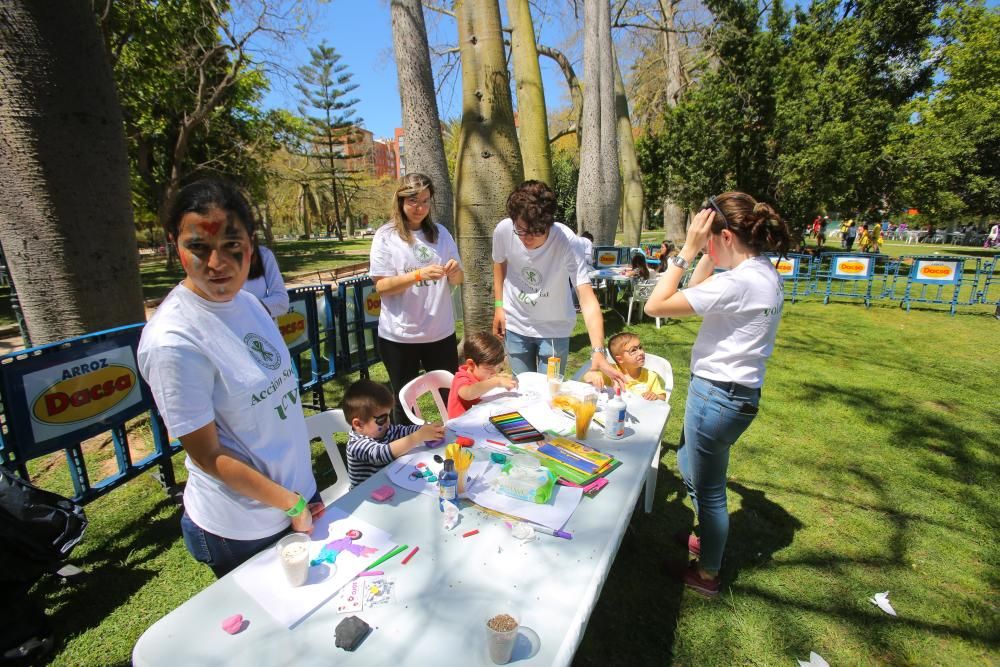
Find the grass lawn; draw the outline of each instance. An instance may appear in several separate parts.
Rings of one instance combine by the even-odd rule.
[[[763,395],[760,416],[733,449],[729,474],[731,533],[723,571],[723,596],[712,602],[687,592],[667,574],[665,563],[687,556],[671,535],[692,525],[692,512],[677,475],[675,448],[683,418],[690,350],[699,321],[666,322],[658,331],[647,317],[636,329],[649,350],[672,361],[675,387],[653,514],[635,512],[575,659],[577,665],[793,665],[814,649],[833,665],[955,665],[1000,663],[1000,554],[997,547],[1000,510],[1000,408],[996,399],[1000,360],[994,352],[998,322],[985,309],[952,317],[930,309],[901,310],[895,305],[823,304],[810,300],[787,305]],[[82,583],[68,588],[49,578],[37,586],[61,635],[55,665],[127,664],[135,641],[151,624],[213,581],[211,573],[188,556],[180,536],[179,511],[148,474],[88,506],[90,527],[72,560],[90,573]],[[31,465],[42,486],[69,491],[60,454]],[[866,600],[886,589],[900,617],[889,617]],[[575,368],[586,356],[586,337],[579,326],[571,346]],[[330,479],[330,465],[317,445],[313,465],[321,484]],[[346,381],[328,386],[329,404],[337,405]],[[608,335],[621,328],[620,317],[607,315]],[[180,455],[174,465],[183,480]],[[372,376],[385,379],[380,365]]]

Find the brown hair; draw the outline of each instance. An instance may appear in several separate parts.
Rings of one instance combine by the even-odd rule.
[[[557,200],[554,191],[543,182],[536,180],[527,180],[522,183],[512,192],[508,198],[506,206],[507,215],[515,222],[521,220],[527,227],[527,231],[534,233],[546,232],[553,224],[557,207]]]
[[[404,209],[404,200],[409,197],[415,196],[425,191],[429,191],[432,200],[434,195],[434,187],[430,178],[420,173],[411,173],[401,178],[393,195],[391,218],[397,232],[402,239],[408,244],[413,244],[413,235],[407,224],[407,219]],[[437,241],[438,231],[437,227],[433,220],[429,209],[428,213],[421,223],[421,228],[429,242],[433,243]]]
[[[484,364],[495,365],[502,363],[506,356],[503,342],[496,336],[488,331],[481,331],[469,335],[465,337],[463,348],[463,356],[478,365]]]
[[[394,397],[392,391],[384,385],[367,379],[360,379],[351,385],[345,392],[343,399],[343,409],[346,420],[350,425],[356,417],[364,422],[376,416],[376,411],[381,408],[392,408],[394,404]]]
[[[638,335],[628,331],[624,331],[616,334],[611,337],[608,342],[608,349],[615,360],[621,355],[626,344],[632,339],[634,339],[641,342]]]
[[[781,257],[787,255],[791,241],[790,232],[785,222],[769,204],[757,201],[748,194],[736,191],[729,191],[714,197],[713,201],[725,218],[717,214],[712,224],[712,234],[720,234],[722,230],[728,229],[747,246],[756,252],[777,251]]]

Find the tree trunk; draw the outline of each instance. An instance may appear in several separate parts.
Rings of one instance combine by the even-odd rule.
[[[639,246],[641,237],[644,197],[629,111],[624,84],[615,52],[613,51],[614,56],[616,116],[619,152],[623,190],[622,195],[621,217],[624,236],[623,244],[627,246]]]
[[[581,150],[577,202],[578,232],[589,231],[594,235],[594,245],[613,245],[618,216],[619,188],[618,147],[615,113],[614,73],[612,47],[610,32],[610,8],[606,0],[585,0],[584,73],[584,100]]]
[[[549,144],[546,106],[533,25],[528,0],[507,0],[508,15],[512,25],[511,47],[518,107],[519,131],[519,144],[523,160],[525,179],[538,180],[553,186],[550,148]]]
[[[457,0],[454,11],[458,22],[462,72],[463,110],[459,150],[456,167],[456,218],[457,240],[465,271],[465,285],[463,292],[464,327],[466,333],[490,329],[493,313],[491,244],[494,226],[505,217],[506,198],[522,180],[522,162],[513,121],[513,111],[503,41],[498,0]]]
[[[688,213],[670,197],[666,197],[663,202],[663,207],[662,211],[663,219],[664,237],[668,239],[680,247],[683,243],[686,237],[686,232]]]
[[[662,37],[666,70],[666,104],[670,107],[674,107],[679,103],[684,81],[684,73],[680,58],[680,51],[678,35],[675,31],[675,0],[658,0],[663,18],[664,29]],[[669,197],[665,197],[662,207],[664,236],[679,246],[683,244],[686,234],[687,212]]]
[[[0,228],[8,263],[33,344],[41,344],[117,326],[145,321],[123,124],[113,79],[90,2],[83,0],[55,3],[15,0],[0,4],[0,170]]]
[[[571,99],[572,118],[575,125],[574,129],[577,141],[577,150],[581,148],[581,133],[583,106],[583,96],[582,87],[568,58],[561,52],[553,48],[542,45],[538,47],[538,52],[551,58],[558,64],[566,80]]]
[[[444,149],[421,0],[391,0],[391,11],[394,49],[397,68],[404,130],[406,135],[407,168],[409,172],[424,173],[434,184],[435,190],[433,220],[443,225],[454,235],[454,203],[446,156]]]

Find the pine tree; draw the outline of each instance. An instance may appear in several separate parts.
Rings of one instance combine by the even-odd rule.
[[[361,137],[358,130],[363,119],[356,117],[354,105],[360,100],[346,97],[359,86],[351,82],[353,74],[347,71],[347,65],[338,63],[341,57],[334,48],[323,41],[318,47],[310,49],[311,62],[299,68],[301,82],[295,85],[304,97],[298,109],[308,125],[308,136],[304,138],[307,149],[306,155],[318,164],[317,180],[324,183],[334,210],[334,224],[338,239],[343,240],[341,221],[341,202],[347,200],[347,189],[353,187],[354,176],[358,170],[351,170],[346,164],[348,159],[356,160],[365,157],[357,152]],[[331,234],[330,224],[327,220],[327,235]]]

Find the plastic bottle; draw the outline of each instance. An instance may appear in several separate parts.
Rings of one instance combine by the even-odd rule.
[[[444,512],[444,503],[449,502],[458,508],[458,495],[457,488],[458,476],[455,468],[453,459],[445,459],[443,469],[439,476],[438,482],[439,488],[439,509]]]
[[[605,429],[604,434],[606,438],[613,439],[621,439],[624,435],[624,427],[626,411],[626,403],[621,397],[621,392],[620,388],[616,388],[616,394],[607,404],[604,411],[604,415]]]
[[[556,356],[550,356],[547,360],[547,378],[551,379],[552,378],[560,373],[561,358]]]

